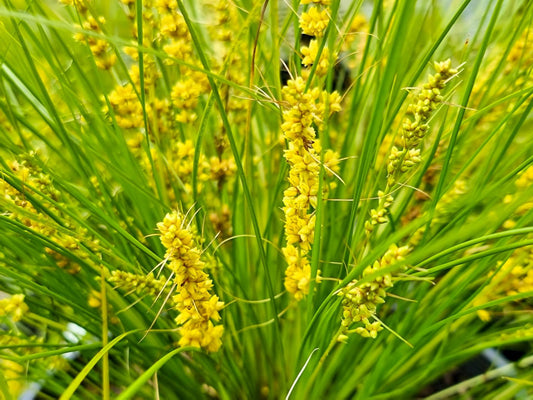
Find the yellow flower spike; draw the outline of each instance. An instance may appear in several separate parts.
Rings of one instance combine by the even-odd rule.
[[[224,304],[218,297],[210,292],[213,285],[207,274],[203,270],[206,264],[200,259],[201,250],[195,245],[194,234],[188,226],[183,215],[177,210],[166,215],[163,221],[156,225],[161,233],[161,241],[166,250],[166,257],[170,260],[166,265],[174,274],[174,282],[177,292],[173,299],[179,312],[176,322],[180,326],[179,331],[181,338],[179,342],[179,346],[190,346],[201,347],[211,352],[217,351],[221,345],[221,338],[224,329],[222,325],[214,326],[213,321],[220,321],[220,312]]]
[[[111,68],[114,64],[116,60],[116,55],[111,51],[111,47],[107,41],[108,40],[101,39],[91,36],[87,36],[82,33],[76,33],[73,38],[77,41],[87,43],[95,59],[95,62],[98,68],[106,70]],[[105,24],[105,19],[102,15],[96,19],[92,16],[90,14],[82,24],[82,28],[85,30],[97,33],[103,33],[100,26]],[[79,0],[75,0],[68,3],[77,7],[83,15],[86,11],[85,4]]]
[[[180,59],[184,59],[189,58],[192,52],[192,48],[189,42],[181,40],[179,41],[173,41],[170,43],[163,46],[163,51],[169,56],[173,58]],[[164,61],[165,65],[174,65],[174,60],[166,58]]]
[[[369,238],[377,225],[387,223],[389,211],[394,199],[385,193],[391,193],[393,186],[397,184],[400,177],[405,175],[422,161],[419,145],[426,135],[429,128],[428,122],[433,113],[442,102],[443,98],[440,93],[450,79],[459,72],[451,66],[451,59],[446,61],[434,63],[435,74],[430,76],[417,96],[417,102],[408,106],[407,115],[403,121],[400,138],[401,147],[392,146],[387,163],[387,181],[385,191],[380,191],[378,207],[370,211],[370,220],[365,221],[365,233]]]
[[[329,114],[340,111],[340,95],[335,92],[330,94],[317,87],[308,87],[305,76],[310,70],[303,70],[304,77],[300,76],[290,80],[282,89],[282,120],[281,129],[289,147],[283,152],[289,166],[288,181],[290,185],[284,192],[283,203],[284,207],[286,246],[281,249],[287,262],[284,285],[288,292],[292,294],[295,300],[301,300],[309,291],[309,284],[311,280],[311,269],[308,257],[314,239],[315,219],[314,211],[318,203],[318,196],[327,196],[328,185],[319,193],[319,175],[322,161],[326,170],[326,176],[332,175],[338,168],[338,155],[330,151],[321,156],[322,151],[316,129],[321,130],[326,119],[326,109]],[[303,33],[313,36],[321,36],[329,23],[328,10],[311,7],[308,11],[303,13],[300,19],[300,25]],[[309,67],[315,62],[319,47],[317,40],[312,40],[309,46],[302,48],[303,65]],[[317,75],[325,74],[329,67],[329,49],[324,48],[316,67]],[[329,0],[313,0],[312,2],[325,6],[329,4]],[[310,4],[309,0],[301,4]],[[317,282],[321,279],[317,276]]]
[[[290,167],[288,179],[291,186],[285,190],[283,199],[285,218],[285,230],[287,246],[282,249],[288,264],[285,275],[285,288],[293,295],[296,300],[300,300],[308,293],[311,270],[306,254],[310,251],[314,239],[315,217],[312,210],[316,207],[319,188],[320,157],[321,149],[313,124],[319,125],[322,120],[325,108],[322,102],[328,99],[323,91],[313,88],[305,93],[305,82],[301,76],[293,80],[289,80],[282,89],[283,103],[283,122],[281,127],[284,135],[288,142],[288,149],[284,151],[284,156]],[[325,157],[325,162],[330,163],[332,168],[336,168],[335,153],[329,152]],[[334,103],[338,101],[334,94],[331,98]],[[334,105],[334,110],[339,108]]]
[[[209,159],[211,174],[211,179],[212,179],[218,182],[222,182],[226,181],[229,177],[234,176],[236,171],[236,166],[235,162],[232,158],[230,159],[221,159],[217,157],[213,157]]]

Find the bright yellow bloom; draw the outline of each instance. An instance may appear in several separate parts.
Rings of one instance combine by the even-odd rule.
[[[183,17],[180,13],[176,12],[171,12],[162,16],[161,21],[160,32],[162,35],[171,37],[175,39],[178,38],[187,38],[189,33],[188,29]]]
[[[217,351],[222,344],[221,339],[223,332],[223,325],[214,326],[213,321],[220,321],[219,311],[224,305],[217,296],[211,293],[212,282],[204,271],[205,264],[200,258],[201,252],[195,243],[193,232],[186,224],[184,216],[178,210],[166,215],[163,221],[157,225],[161,233],[161,242],[167,250],[166,256],[170,260],[166,265],[173,273],[177,293],[173,299],[176,308],[180,313],[176,319],[181,337],[178,345],[201,347],[211,352]]]
[[[301,64],[309,68],[313,66],[317,57],[319,49],[319,45],[317,40],[311,40],[308,47],[302,47],[301,51],[303,58]],[[319,76],[324,76],[327,74],[329,67],[329,61],[330,57],[329,50],[327,46],[325,46],[321,53],[315,73]]]
[[[294,246],[289,244],[284,248],[282,250],[288,264],[284,285],[288,292],[292,294],[296,300],[301,300],[309,291],[310,278],[311,274],[311,268],[307,257],[305,251],[301,250],[300,251]]]
[[[315,37],[319,37],[323,36],[324,32],[328,25],[330,18],[328,14],[328,10],[324,9],[320,12],[317,7],[312,7],[306,12],[302,13],[300,20],[300,27],[303,33],[307,35]]]
[[[11,317],[14,322],[20,321],[29,309],[24,300],[25,296],[22,294],[17,294],[7,298],[0,300],[0,317],[6,316]]]
[[[125,86],[118,86],[109,94],[108,98],[109,102],[113,109],[115,119],[119,127],[126,129],[137,128],[144,126],[143,110],[142,106],[136,93],[132,85],[128,84]]]
[[[169,13],[174,12],[178,10],[178,7],[177,0],[156,0],[154,6],[162,13]]]

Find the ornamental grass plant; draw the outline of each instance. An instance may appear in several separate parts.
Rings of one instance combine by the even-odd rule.
[[[0,0],[0,399],[445,399],[449,398],[524,399],[533,398],[533,77],[533,2],[526,0],[447,1],[379,0],[196,1],[181,0]]]

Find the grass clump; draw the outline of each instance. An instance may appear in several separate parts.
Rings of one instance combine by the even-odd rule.
[[[465,394],[473,398],[525,399],[532,395],[533,208],[532,69],[533,62],[532,7],[529,1],[448,2],[384,1],[201,2],[185,0],[60,0],[32,1],[0,0],[0,358],[0,398],[93,398],[348,399],[451,398]]]

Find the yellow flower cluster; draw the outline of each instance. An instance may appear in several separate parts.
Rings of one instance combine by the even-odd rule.
[[[8,298],[0,299],[0,317],[10,317],[15,322],[20,321],[28,311],[29,309],[24,300],[25,296],[21,294],[17,294]]]
[[[161,134],[172,134],[177,131],[172,126],[174,122],[187,123],[193,122],[197,117],[195,110],[199,97],[210,89],[206,75],[182,66],[178,66],[180,79],[172,83],[170,101],[165,98],[161,99],[156,97],[157,89],[157,82],[161,75],[158,70],[155,58],[147,53],[143,53],[144,63],[144,71],[145,108],[150,134],[154,133],[156,137]],[[175,0],[157,0],[152,2],[143,2],[143,10],[142,14],[144,27],[143,36],[143,46],[161,49],[169,56],[162,61],[167,65],[174,65],[176,59],[191,64],[198,63],[193,53],[192,42],[188,28]],[[144,127],[144,112],[139,98],[141,88],[138,65],[133,65],[129,71],[131,82],[117,86],[108,96],[111,107],[118,125],[125,129],[138,129]],[[129,46],[124,48],[125,53],[138,61],[139,51],[136,46]],[[130,8],[130,12],[134,12],[131,1],[122,1]],[[133,36],[137,36],[137,30],[133,25]],[[106,105],[103,111],[108,111]]]
[[[301,48],[301,52],[303,57],[302,61],[302,65],[303,65],[309,69],[313,66],[317,57],[319,48],[319,44],[316,39],[312,39],[309,44],[309,46],[305,46]],[[328,48],[324,47],[320,56],[315,72],[319,76],[325,76],[329,69],[329,62],[330,56]]]
[[[211,157],[208,161],[205,156],[201,155],[199,160],[198,173],[199,191],[202,190],[202,183],[212,181],[216,183],[219,188],[230,178],[234,176],[236,171],[236,166],[233,158],[229,158]],[[176,142],[174,147],[173,156],[176,160],[172,162],[173,169],[184,185],[185,193],[190,193],[192,189],[191,186],[191,178],[193,170],[194,158],[195,150],[193,142],[189,139],[184,142]]]
[[[517,329],[512,332],[506,332],[501,334],[500,337],[503,340],[511,340],[520,338],[520,339],[529,337],[533,337],[533,327],[531,324],[527,323],[521,328]]]
[[[482,305],[487,302],[497,299],[504,296],[533,291],[533,245],[516,249],[512,254],[502,265],[501,261],[491,273],[492,278],[490,283],[487,285],[474,301],[474,306]],[[533,186],[533,166],[530,166],[518,176],[515,182],[517,190],[515,194],[509,194],[504,197],[504,203],[510,203],[519,195]],[[527,201],[518,207],[515,213],[516,217],[523,215],[533,208],[533,201]],[[492,318],[490,312],[486,309],[477,311],[478,317],[484,321],[488,321]],[[508,219],[503,223],[503,228],[508,229],[512,229],[516,224],[515,219]]]
[[[117,84],[108,96],[108,103],[103,108],[125,132],[127,142],[130,150],[147,174],[153,173],[152,168],[165,175],[178,176],[183,189],[178,192],[166,182],[166,194],[171,202],[182,196],[179,200],[187,204],[191,190],[191,177],[194,155],[189,126],[197,120],[197,110],[201,97],[211,90],[206,74],[182,64],[199,65],[199,61],[194,53],[190,33],[176,0],[154,0],[143,2],[142,12],[143,24],[143,47],[162,50],[169,56],[162,61],[167,65],[172,65],[170,76],[166,73],[164,83],[157,57],[148,52],[142,52],[133,44],[123,50],[137,61],[141,53],[144,60],[144,94],[141,90],[139,69],[135,62],[129,69],[129,79]],[[212,187],[221,192],[225,183],[236,173],[233,159],[224,157],[224,147],[218,146],[225,134],[221,132],[214,132],[216,154],[218,158],[208,158],[201,154],[198,175],[198,190],[205,190],[207,181],[214,181]],[[225,65],[222,71],[227,79],[234,81],[237,76],[244,83],[243,65],[235,65],[238,52],[218,52],[219,47],[229,47],[235,44],[217,43],[216,60],[211,60],[214,68]],[[233,5],[221,1],[215,5],[214,19],[227,25],[229,30],[234,31],[237,25],[238,9]],[[229,119],[234,123],[239,119],[245,122],[245,115],[242,111],[244,102],[231,95],[224,84],[220,89],[227,107],[226,111],[234,110]],[[124,0],[131,21],[133,37],[137,35],[134,1]],[[233,58],[229,61],[218,59],[225,53]],[[140,101],[143,93],[145,101],[144,110]],[[150,141],[150,153],[147,152],[146,140]],[[167,93],[171,93],[160,99],[160,93]],[[148,136],[143,131],[145,127],[145,116]],[[217,36],[215,40],[224,39]],[[162,179],[167,182],[171,179]]]
[[[58,230],[58,225],[49,215],[39,212],[28,199],[28,194],[40,197],[36,190],[55,201],[60,201],[60,193],[54,186],[51,178],[42,171],[34,161],[35,153],[23,156],[23,161],[12,161],[9,166],[14,174],[24,185],[20,191],[0,176],[0,204],[4,203],[9,214],[9,217],[18,221],[38,233],[51,239],[60,247],[75,254],[77,258],[84,260],[88,259],[88,252],[80,246],[81,240],[91,251],[97,251],[98,241],[89,237],[86,230],[80,228],[75,232],[68,233]],[[72,274],[77,273],[81,269],[80,265],[59,252],[49,248],[45,248],[45,252],[51,256],[59,267]],[[61,211],[43,197],[39,198],[47,203],[48,207],[61,215]],[[62,217],[68,219],[67,215]]]
[[[205,75],[196,71],[192,71],[188,70],[181,79],[176,82],[172,88],[171,97],[173,104],[179,111],[176,116],[176,121],[183,123],[190,123],[195,121],[197,117],[195,110],[198,104],[199,97],[203,94],[208,92],[210,88],[207,78]]]
[[[366,38],[366,34],[369,28],[367,18],[362,14],[358,14],[354,16],[354,17],[346,35],[345,34],[344,41],[342,47],[343,51],[349,51],[353,43],[357,40],[357,53],[361,56],[363,52]],[[349,62],[349,67],[352,68],[356,66]]]
[[[312,1],[324,7],[320,12],[318,7],[312,7],[307,11],[302,13],[300,17],[299,22],[302,33],[314,37],[310,42],[308,46],[302,46],[300,50],[302,57],[302,64],[307,68],[302,71],[302,76],[307,80],[311,68],[316,61],[317,63],[315,71],[316,75],[320,77],[326,75],[329,69],[330,52],[327,46],[324,46],[318,60],[317,58],[320,47],[319,38],[322,38],[327,27],[330,19],[328,6],[331,1]],[[301,4],[309,4],[311,0],[301,1]]]
[[[517,192],[513,194],[509,194],[504,197],[504,204],[508,204],[512,202],[516,197],[518,195],[522,194],[533,186],[533,166],[531,166],[521,173],[515,183],[516,188]],[[521,216],[525,214],[533,208],[533,199],[530,198],[530,200],[525,202],[518,207],[515,212],[515,217]],[[504,222],[503,227],[507,229],[513,229],[517,222],[513,219],[509,219]]]
[[[176,322],[180,326],[179,331],[181,337],[179,341],[179,346],[190,346],[201,347],[211,352],[217,351],[221,345],[221,338],[224,329],[222,325],[216,325],[212,323],[220,320],[219,311],[224,305],[217,296],[210,293],[213,285],[207,274],[203,271],[205,264],[200,258],[201,252],[195,243],[193,232],[186,225],[186,220],[180,212],[175,211],[166,215],[163,221],[156,225],[161,233],[161,241],[166,250],[165,256],[168,261],[166,265],[172,272],[177,292],[173,299],[179,312]]]
[[[98,68],[106,70],[111,68],[116,63],[116,55],[113,53],[108,41],[104,39],[97,38],[93,36],[85,35],[82,33],[78,33],[74,35],[74,39],[80,42],[86,42],[88,45],[93,55]],[[90,15],[85,15],[85,20],[82,24],[83,29],[89,31],[100,34],[103,34],[101,27],[105,24],[105,18],[101,16],[97,19]],[[83,8],[78,8],[78,10],[87,11]],[[73,2],[77,4],[81,2]]]
[[[529,166],[524,172],[522,172],[518,178],[515,183],[517,187],[517,189],[522,190],[532,186],[533,184],[533,166]]]
[[[124,129],[134,129],[144,127],[144,115],[142,105],[139,98],[141,87],[140,71],[138,65],[132,65],[128,71],[131,81],[124,85],[117,85],[108,96],[108,100],[113,112],[115,120],[118,126]],[[170,112],[168,100],[154,98],[153,101],[145,103],[146,113],[150,118],[154,118],[158,126],[154,128],[159,132],[165,132],[169,129],[167,119],[168,121]],[[155,86],[156,82],[160,75],[153,60],[145,55],[144,72],[144,89],[146,93],[150,93]],[[109,111],[106,104],[103,109],[104,113]]]
[[[322,37],[329,23],[330,19],[328,12],[328,9],[324,9],[320,12],[317,7],[312,7],[307,11],[301,14],[299,25],[301,29],[304,34],[315,37]]]
[[[325,105],[320,101],[324,97],[323,92],[316,87],[305,92],[305,82],[300,76],[294,80],[289,80],[287,84],[282,90],[284,104],[282,130],[285,138],[288,142],[288,147],[284,155],[290,167],[288,179],[290,187],[285,190],[283,199],[287,245],[282,251],[288,263],[285,280],[285,287],[298,301],[308,293],[311,270],[307,256],[314,238],[315,216],[312,209],[316,207],[319,185],[320,158],[321,150],[320,142],[316,137],[316,133],[313,124],[319,124],[324,119]],[[330,111],[339,111],[340,96],[325,94],[331,97],[330,106]],[[332,161],[337,158],[333,153],[328,153],[328,158],[332,167],[336,168],[337,161]]]
[[[371,318],[375,315],[378,305],[384,303],[387,295],[387,290],[393,286],[393,282],[391,272],[387,272],[373,278],[372,280],[358,285],[358,280],[353,280],[337,294],[342,297],[342,304],[343,310],[341,326],[342,330],[338,337],[339,341],[343,342],[347,340],[349,334],[356,333],[364,337],[376,338],[379,331],[383,329],[380,322],[377,320],[371,323]],[[379,270],[390,266],[404,259],[410,250],[408,246],[397,247],[395,244],[390,247],[380,260],[376,260],[373,265],[366,267],[362,274],[363,278],[379,272]],[[353,329],[349,328],[355,323],[362,323],[363,327],[359,326]]]
[[[127,292],[134,292],[138,294],[142,294],[146,293],[154,297],[160,294],[164,290],[165,284],[165,279],[156,279],[152,273],[145,275],[139,275],[119,270],[111,271],[108,281],[112,283],[116,289],[121,289]]]
[[[229,42],[234,36],[234,28],[231,24],[237,22],[237,8],[234,3],[223,0],[219,0],[212,6],[214,9],[214,18],[213,23],[210,28],[210,32],[213,39],[223,42]]]
[[[32,360],[30,365],[27,361],[13,361],[6,358],[13,357],[17,359],[22,356],[41,353],[44,351],[45,347],[37,346],[44,342],[43,337],[31,336],[25,336],[20,333],[15,334],[11,331],[2,331],[0,335],[0,348],[2,348],[2,358],[0,358],[0,370],[7,385],[8,399],[16,399],[23,398],[22,393],[29,383],[35,381],[36,376],[42,376],[40,371],[64,370],[68,369],[69,365],[68,360],[60,356],[40,357]],[[0,399],[5,400],[5,385],[0,393]],[[39,371],[35,375],[33,371]]]
[[[511,73],[516,64],[520,63],[520,70],[525,71],[529,69],[533,63],[533,41],[530,29],[526,28],[522,33],[520,37],[513,45],[507,57],[507,63],[505,68],[504,73],[507,74]]]
[[[7,383],[7,389],[12,398],[19,398],[22,392],[25,387],[25,370],[24,366],[14,361],[4,359],[0,361],[0,366],[5,379]],[[4,399],[4,395],[0,395],[0,399]]]
[[[436,73],[429,76],[428,81],[418,95],[418,100],[416,104],[411,104],[407,110],[408,116],[404,120],[402,128],[402,136],[404,143],[404,149],[410,150],[416,148],[425,136],[429,127],[428,122],[432,114],[443,101],[441,91],[445,86],[449,79],[458,73],[457,69],[451,67],[451,59],[441,62],[435,62],[434,66]]]
[[[17,220],[36,231],[46,236],[52,236],[55,232],[54,227],[50,224],[43,223],[39,218],[33,218],[41,215],[27,198],[26,194],[30,189],[25,187],[23,191],[20,191],[11,185],[4,179],[0,177],[0,201],[10,204],[15,207],[10,208],[10,217]],[[10,168],[16,177],[22,181],[26,185],[42,189],[45,189],[44,194],[49,194],[52,196],[58,196],[58,194],[51,184],[43,187],[42,183],[51,181],[43,174],[33,171],[33,168],[27,166],[25,161],[22,162],[14,161],[10,163]]]
[[[75,254],[78,257],[84,260],[88,259],[88,254],[81,250],[79,240],[71,236],[58,233],[55,236],[55,241],[59,246],[64,248]],[[75,274],[81,271],[81,266],[70,258],[50,248],[46,248],[45,250],[55,261],[58,267],[62,269],[71,274]]]
[[[227,159],[216,157],[215,156],[210,158],[209,162],[211,177],[212,180],[216,182],[220,185],[224,183],[228,178],[234,176],[236,171],[236,165],[234,159],[230,158]]]
[[[174,154],[176,155],[176,159],[173,163],[173,168],[177,175],[184,183],[188,182],[191,175],[193,171],[193,167],[195,150],[192,140],[187,140],[184,142],[175,142]],[[187,189],[190,193],[190,184]],[[202,163],[203,159],[199,161]]]
[[[392,147],[387,166],[387,184],[385,190],[381,192],[380,198],[377,209],[371,209],[371,218],[365,222],[365,229],[368,236],[372,233],[376,225],[386,223],[390,207],[394,199],[390,194],[392,187],[397,183],[399,178],[421,162],[421,151],[418,147],[429,129],[429,120],[432,114],[443,101],[441,92],[448,80],[459,72],[451,66],[451,59],[441,62],[434,62],[436,73],[429,76],[428,81],[419,92],[417,103],[409,105],[407,112],[408,116],[403,121],[401,132],[401,138],[402,148]]]
[[[137,94],[131,84],[128,84],[124,86],[118,86],[107,96],[114,113],[114,117],[118,126],[124,129],[140,128],[144,125],[143,110]]]
[[[183,17],[179,11],[176,0],[158,0],[156,4],[159,14],[160,19],[159,34],[159,40],[164,44],[163,49],[170,57],[193,64],[197,64],[193,56],[192,42],[188,28]],[[204,74],[188,69],[181,68],[182,76],[173,86],[171,92],[171,97],[173,105],[180,110],[176,113],[176,120],[181,123],[190,123],[195,121],[197,116],[194,110],[198,103],[198,98],[204,93],[209,92],[209,86],[207,78]],[[175,63],[173,59],[169,58],[164,60],[165,64],[172,65]]]
[[[490,301],[506,296],[533,291],[533,246],[528,246],[517,249],[513,253],[503,264],[499,263],[498,267],[491,273],[492,278],[490,282],[477,297],[473,302],[474,306],[482,305]],[[488,321],[492,318],[489,309],[477,310],[478,317],[484,321]]]
[[[89,307],[93,308],[97,308],[101,307],[102,304],[101,299],[101,292],[96,290],[92,290],[89,292],[88,299],[88,303]]]
[[[171,57],[181,60],[190,60],[192,53],[192,41],[185,21],[178,9],[177,1],[173,0],[157,0],[156,7],[159,13],[159,30],[160,40],[165,43],[162,50]],[[170,59],[165,59],[165,64],[170,65],[174,65],[174,60]]]

